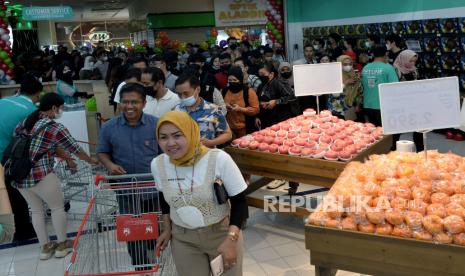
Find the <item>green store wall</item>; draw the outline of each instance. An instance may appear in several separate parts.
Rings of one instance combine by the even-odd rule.
[[[290,62],[303,57],[303,33],[302,29],[306,27],[323,26],[330,26],[350,24],[359,24],[389,22],[408,20],[417,20],[437,18],[465,17],[465,0],[390,0],[386,1],[380,0],[356,0],[352,1],[340,0],[328,0],[324,1],[316,0],[286,0],[287,32],[286,36],[287,42],[287,49]]]

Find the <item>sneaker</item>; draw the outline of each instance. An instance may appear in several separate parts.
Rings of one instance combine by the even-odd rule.
[[[43,246],[41,251],[40,254],[40,260],[47,260],[51,258],[55,252],[58,245],[56,242],[49,242]]]
[[[59,243],[55,251],[55,257],[58,258],[62,258],[66,256],[73,251],[73,247],[74,241],[72,240],[66,240],[66,241]]]
[[[275,180],[271,182],[267,185],[267,189],[276,189],[286,184],[288,182],[284,180]]]

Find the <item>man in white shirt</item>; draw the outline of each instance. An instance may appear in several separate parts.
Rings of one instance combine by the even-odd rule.
[[[314,64],[318,63],[314,55],[314,50],[313,46],[314,45],[308,44],[304,46],[304,58],[297,60],[293,62],[293,65],[310,64]]]
[[[158,68],[147,68],[142,72],[141,79],[141,84],[145,87],[147,96],[145,108],[143,110],[144,113],[152,115],[159,118],[164,114],[168,112],[173,110],[180,102],[178,95],[173,92],[169,89],[165,87],[165,76],[162,70]]]
[[[166,61],[163,56],[159,55],[156,55],[150,59],[149,66],[152,67],[158,68],[162,70],[165,76],[165,87],[166,87],[172,91],[176,90],[175,89],[175,83],[178,77],[167,70],[167,66]]]
[[[120,98],[120,92],[123,86],[128,83],[139,83],[141,79],[141,75],[142,73],[141,69],[137,68],[131,68],[129,69],[128,69],[124,76],[124,81],[121,82],[118,86],[116,90],[114,98],[114,102],[119,104],[121,99]]]

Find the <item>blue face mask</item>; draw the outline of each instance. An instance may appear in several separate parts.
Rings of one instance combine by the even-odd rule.
[[[191,97],[181,99],[181,105],[185,107],[189,107],[194,105],[196,103],[196,99],[194,95],[193,96],[189,96]]]

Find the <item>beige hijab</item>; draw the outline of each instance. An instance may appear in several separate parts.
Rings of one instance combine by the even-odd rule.
[[[344,101],[346,106],[353,106],[355,99],[359,96],[360,92],[360,81],[350,84],[346,85],[344,89],[344,94],[345,96]],[[353,69],[349,72],[347,72],[343,71],[342,73],[344,82],[348,79],[354,78],[355,77],[355,73]],[[350,56],[346,55],[342,55],[337,58],[337,62],[341,62],[342,63],[347,60],[353,62],[352,58]]]

